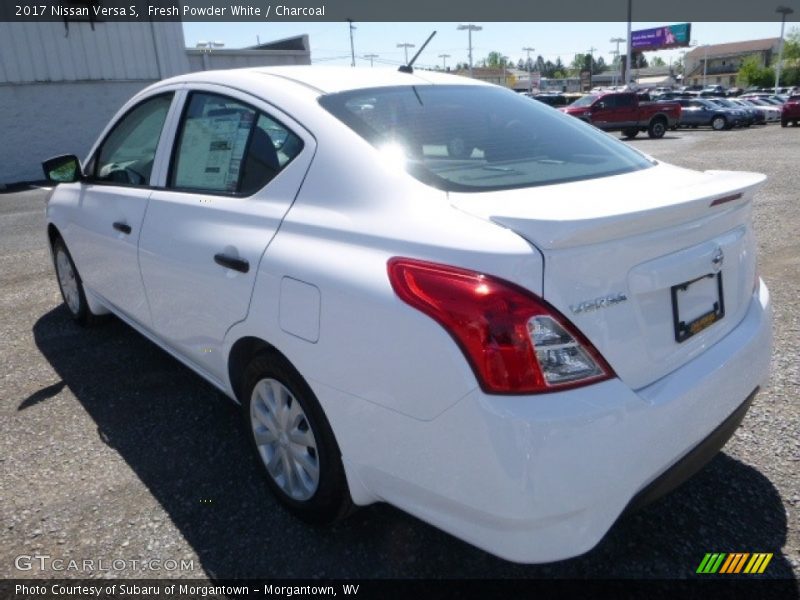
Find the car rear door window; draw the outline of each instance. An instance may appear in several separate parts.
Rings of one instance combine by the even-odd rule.
[[[232,98],[210,93],[191,93],[180,124],[180,131],[175,149],[169,184],[171,188],[228,194],[251,195],[266,185],[302,150],[303,142],[283,125],[252,107]]]
[[[103,182],[108,182],[123,185],[144,186],[149,185],[153,163],[164,123],[173,97],[171,93],[151,98],[137,105],[117,122],[98,150],[92,171],[93,180]]]
[[[616,105],[619,107],[633,107],[635,103],[633,94],[623,94],[615,96],[616,100]]]

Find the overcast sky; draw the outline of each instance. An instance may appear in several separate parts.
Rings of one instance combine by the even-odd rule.
[[[542,55],[548,61],[560,57],[568,65],[577,53],[587,53],[593,46],[595,54],[610,62],[615,45],[609,39],[627,36],[627,23],[493,23],[475,23],[483,27],[482,31],[473,33],[473,58],[476,63],[493,51],[498,51],[516,61],[527,56],[522,47],[533,47],[532,56]],[[264,42],[306,33],[310,35],[312,64],[350,65],[350,43],[347,23],[183,23],[186,45],[193,48],[198,41],[222,41],[226,47],[237,48],[254,45],[258,38]],[[397,47],[398,43],[412,43],[419,47],[434,29],[438,33],[416,63],[421,66],[442,65],[441,54],[449,54],[447,66],[467,61],[467,32],[456,30],[458,23],[362,23],[355,22],[354,41],[357,65],[369,66],[369,61],[361,57],[367,54],[379,54],[374,63],[396,65],[404,62],[404,50]],[[749,23],[692,23],[692,39],[702,45],[780,36],[780,21]],[[655,52],[667,62],[679,59],[682,50]],[[666,25],[671,23],[633,23],[634,30]],[[798,24],[787,23],[787,33]],[[410,57],[417,49],[409,49]],[[619,50],[624,54],[624,43]]]

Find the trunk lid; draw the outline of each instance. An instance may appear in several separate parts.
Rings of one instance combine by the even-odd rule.
[[[755,173],[713,171],[698,172],[663,164],[629,174],[556,185],[479,194],[450,193],[450,200],[456,208],[509,228],[531,242],[544,256],[543,297],[572,321],[598,349],[623,381],[635,389],[642,388],[683,365],[727,334],[745,316],[752,294],[756,269],[756,247],[751,222],[752,195],[766,177]]]

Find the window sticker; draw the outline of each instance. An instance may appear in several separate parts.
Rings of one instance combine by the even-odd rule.
[[[244,154],[253,120],[253,112],[243,111],[228,111],[224,115],[206,116],[189,119],[185,123],[175,181],[176,187],[183,188],[205,189],[218,191],[235,192],[238,184],[242,158]]]

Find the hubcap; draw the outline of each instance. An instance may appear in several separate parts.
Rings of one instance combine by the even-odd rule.
[[[308,500],[316,492],[319,482],[319,462],[316,440],[307,417],[300,404],[291,392],[281,383],[275,379],[265,378],[258,382],[253,391],[250,406],[250,421],[258,451],[271,479],[290,497],[299,501]]]
[[[60,286],[65,302],[72,313],[78,314],[80,306],[80,301],[77,278],[70,261],[63,249],[59,248],[56,254],[56,270]]]

